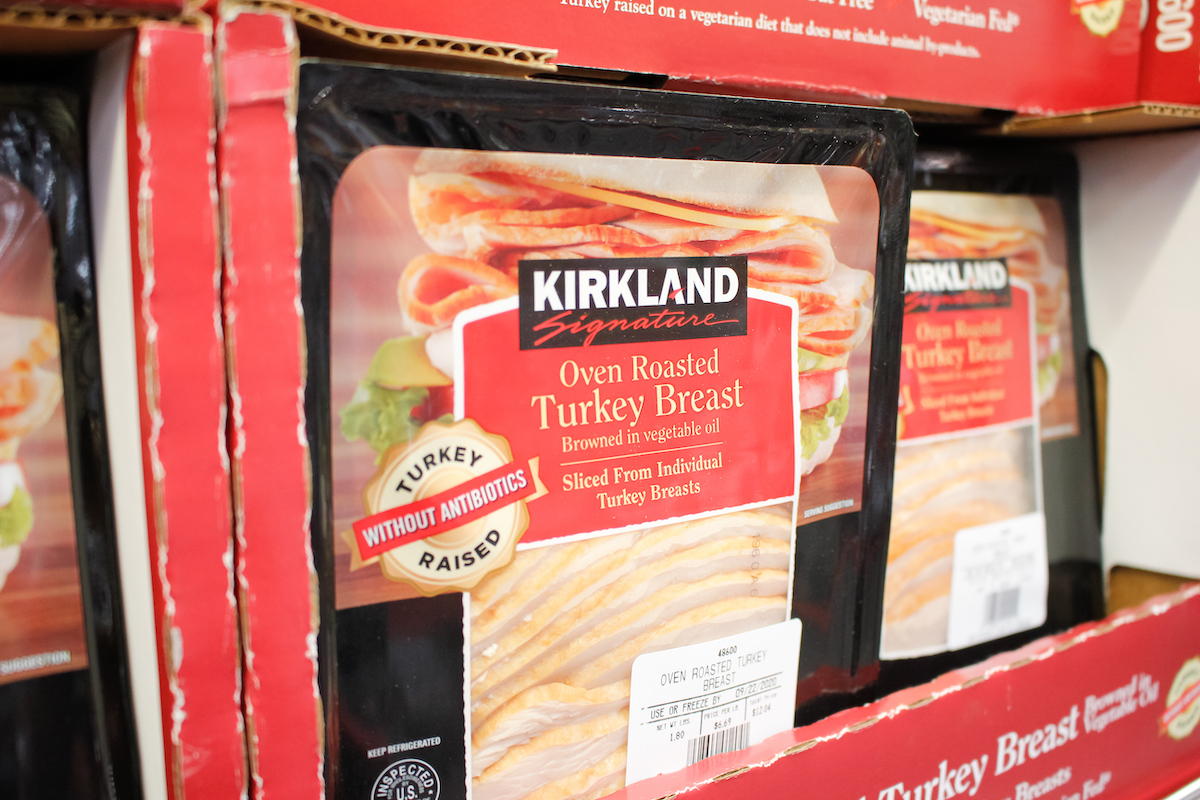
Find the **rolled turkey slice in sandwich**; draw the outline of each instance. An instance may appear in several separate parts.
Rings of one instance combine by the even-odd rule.
[[[1030,197],[938,191],[916,191],[912,196],[908,258],[912,260],[948,259],[1006,258],[1011,276],[1025,280],[1033,286],[1038,343],[1038,399],[1042,406],[1054,395],[1062,367],[1061,332],[1069,323],[1069,299],[1066,269],[1049,261],[1045,247],[1046,225],[1035,202]]]
[[[824,227],[837,222],[817,169],[811,166],[758,164],[664,159],[596,158],[542,154],[428,150],[417,160],[408,193],[416,228],[435,253],[445,257],[464,259],[515,277],[519,261],[543,259],[745,255],[750,286],[795,298],[800,307],[800,371],[804,474],[830,457],[848,409],[849,395],[846,368],[849,353],[866,339],[872,321],[873,275],[838,263]],[[429,359],[447,374],[454,369],[449,350],[434,332],[428,340]]]
[[[56,371],[40,368],[45,362],[58,358],[58,335],[54,325],[39,317],[15,316],[0,313],[0,442],[25,436],[43,425],[53,413],[61,397],[61,381]]]
[[[752,279],[814,284],[828,278],[837,264],[823,225],[837,222],[815,167],[663,159],[589,158],[543,154],[442,150],[430,150],[417,159],[408,195],[417,230],[436,253],[470,259],[511,272],[521,258],[621,257],[675,255],[746,255]]]

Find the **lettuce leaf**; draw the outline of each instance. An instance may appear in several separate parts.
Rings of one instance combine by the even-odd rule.
[[[1063,355],[1061,350],[1054,350],[1043,364],[1039,365],[1038,374],[1038,395],[1044,394],[1048,386],[1052,384],[1056,376],[1061,373],[1063,361]]]
[[[11,499],[7,505],[0,509],[0,546],[6,547],[20,544],[25,541],[33,527],[33,512],[31,496],[21,486],[16,486]]]
[[[830,369],[837,369],[844,368],[848,362],[848,356],[826,356],[801,348],[797,348],[798,362],[798,372],[802,373]]]
[[[835,425],[841,425],[846,418],[849,408],[849,394],[847,385],[843,390],[839,398],[826,405],[826,412],[827,416],[833,418]]]
[[[399,389],[388,389],[369,381],[363,381],[350,402],[340,413],[342,434],[347,441],[366,441],[377,453],[376,464],[384,452],[394,445],[408,442],[416,433],[422,424],[412,416],[412,411],[428,399],[429,393],[427,389],[418,387]]]
[[[824,406],[806,410],[801,412],[801,436],[802,458],[806,460],[811,459],[821,443],[830,435],[831,429],[823,412]]]
[[[843,423],[848,413],[849,405],[848,386],[838,398],[826,404],[802,411],[800,415],[801,432],[801,453],[803,460],[811,459],[822,442],[831,436],[833,428]]]

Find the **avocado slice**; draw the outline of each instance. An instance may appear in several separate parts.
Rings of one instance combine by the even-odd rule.
[[[386,388],[397,390],[410,387],[449,386],[454,382],[432,364],[425,350],[426,337],[411,336],[386,340],[375,353],[366,375],[366,380]]]
[[[23,543],[28,536],[33,526],[33,512],[31,496],[22,488],[18,485],[14,490],[12,497],[7,505],[0,509],[0,546],[11,546]]]

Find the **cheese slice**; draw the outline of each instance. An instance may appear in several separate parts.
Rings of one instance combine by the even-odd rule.
[[[911,216],[912,220],[928,223],[942,229],[956,233],[974,240],[1001,242],[1015,242],[1026,238],[1031,234],[1027,228],[1019,226],[993,226],[962,221],[938,214],[914,209]]]
[[[576,196],[685,221],[718,227],[760,231],[772,231],[792,223],[799,218],[787,216],[746,216],[703,209],[625,192],[545,179],[525,178],[530,183]]]
[[[659,243],[676,245],[703,242],[707,243],[730,240],[743,235],[745,230],[734,227],[718,227],[697,222],[678,219],[642,211],[637,211],[615,222],[616,225],[636,231]]]

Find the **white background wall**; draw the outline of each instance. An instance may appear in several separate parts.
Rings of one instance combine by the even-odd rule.
[[[1077,146],[1081,177],[1084,288],[1091,346],[1103,355],[1109,370],[1108,440],[1104,527],[1105,571],[1115,563],[1200,579],[1200,131],[1097,140]]]

